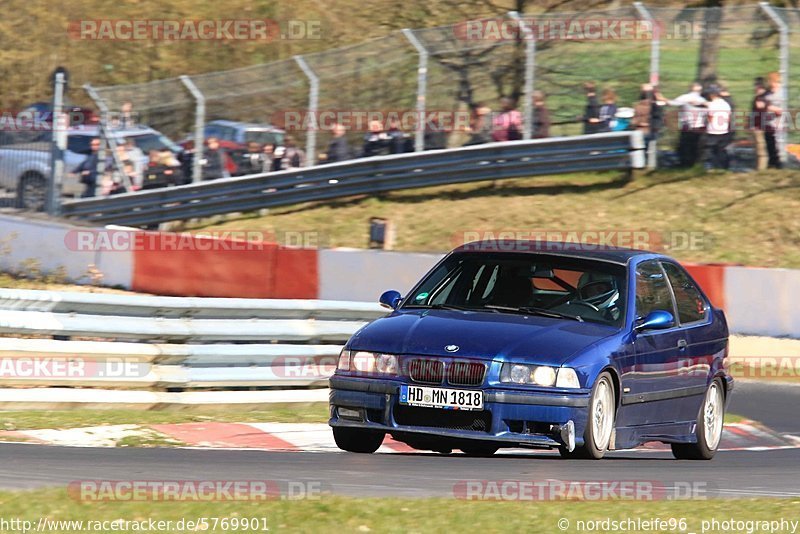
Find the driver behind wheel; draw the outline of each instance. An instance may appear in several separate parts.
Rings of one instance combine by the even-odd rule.
[[[609,274],[590,272],[586,272],[581,275],[578,281],[577,290],[579,299],[584,302],[588,303],[595,307],[600,311],[605,313],[615,320],[619,317],[619,310],[616,305],[619,295],[616,278]]]

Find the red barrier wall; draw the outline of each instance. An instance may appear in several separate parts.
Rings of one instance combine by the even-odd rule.
[[[287,249],[272,243],[257,243],[248,245],[247,242],[226,238],[221,239],[180,234],[179,241],[176,246],[175,234],[153,233],[147,242],[148,246],[134,252],[133,290],[139,292],[183,296],[264,298],[318,298],[318,250],[308,249]]]
[[[701,287],[704,292],[714,306],[724,309],[726,305],[725,298],[725,273],[726,265],[720,264],[690,264],[684,263],[682,264]]]

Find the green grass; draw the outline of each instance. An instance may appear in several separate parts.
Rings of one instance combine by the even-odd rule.
[[[685,519],[687,531],[700,532],[702,520],[737,520],[741,521],[795,519],[800,515],[800,499],[751,499],[641,502],[636,501],[616,502],[482,502],[440,498],[424,499],[323,497],[316,500],[279,500],[262,502],[80,502],[70,497],[64,489],[45,489],[33,491],[0,492],[0,514],[6,518],[18,518],[33,521],[34,529],[40,517],[56,520],[108,521],[113,520],[172,520],[207,518],[264,518],[270,532],[540,532],[577,532],[578,521],[655,519]],[[634,527],[616,531],[634,533],[649,532]],[[558,524],[565,519],[570,522],[567,530],[560,530]],[[671,528],[661,532],[681,532],[681,528]],[[51,532],[68,532],[73,531],[62,527]],[[223,530],[209,528],[206,532]]]
[[[277,422],[322,423],[328,421],[328,408],[326,403],[301,404],[271,405],[267,408],[252,410],[238,408],[225,410],[221,409],[194,407],[183,409],[159,410],[107,409],[99,410],[83,409],[56,411],[0,411],[1,430],[57,429],[105,425],[138,424],[142,425],[199,422]]]
[[[375,196],[354,197],[321,204],[310,203],[271,210],[266,216],[252,213],[224,221],[210,220],[194,225],[190,229],[239,230],[271,232],[279,236],[286,232],[316,232],[323,247],[366,247],[368,240],[368,225],[370,217],[388,217],[395,226],[397,250],[443,252],[460,243],[459,239],[466,231],[648,231],[663,243],[681,243],[679,236],[697,236],[701,241],[694,247],[671,247],[667,252],[683,261],[739,263],[754,266],[800,268],[800,195],[800,172],[794,171],[737,174],[720,172],[706,173],[696,169],[640,173],[630,182],[618,173],[594,173],[538,177],[401,191]]]

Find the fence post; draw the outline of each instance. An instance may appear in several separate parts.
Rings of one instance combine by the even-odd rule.
[[[309,114],[314,118],[308,121],[306,144],[306,167],[314,166],[315,158],[316,139],[318,103],[319,93],[319,78],[310,67],[302,56],[293,56],[296,62],[306,76],[310,84],[309,93]]]
[[[780,16],[768,2],[760,2],[760,7],[771,20],[775,27],[779,30],[780,36],[779,71],[781,78],[781,96],[785,112],[788,109],[789,101],[789,51],[790,47],[789,38],[789,27],[785,21]],[[778,133],[778,145],[780,158],[782,162],[786,163],[787,157],[786,149],[787,139],[787,127],[783,120],[778,123],[782,125]]]
[[[660,56],[660,29],[648,9],[644,6],[642,2],[634,2],[634,7],[641,18],[649,23],[651,28],[650,72],[649,75],[649,82],[654,86],[658,85],[660,76],[659,70]],[[647,153],[647,169],[655,169],[657,165],[658,150],[657,145],[657,139],[654,138],[650,141]]]
[[[99,177],[103,175],[105,171],[105,146],[107,145],[111,152],[112,159],[115,167],[114,172],[119,174],[125,188],[128,192],[132,191],[132,184],[128,175],[123,171],[124,167],[117,151],[117,145],[116,140],[109,130],[108,123],[109,109],[104,99],[102,99],[93,87],[87,83],[83,87],[86,92],[100,111],[99,129],[100,137],[105,143],[102,144],[98,157],[98,165],[97,172]]]
[[[202,172],[203,166],[202,162],[204,150],[204,144],[205,140],[204,136],[205,120],[205,97],[188,75],[181,75],[180,80],[192,95],[195,100],[196,105],[195,118],[195,128],[194,139],[195,151],[193,156],[192,175],[192,182],[194,183],[202,181]]]
[[[46,211],[50,216],[59,216],[62,185],[65,170],[64,165],[64,153],[67,147],[67,132],[71,118],[63,113],[63,101],[65,81],[65,76],[63,72],[56,72],[55,77],[52,118],[53,138],[51,162],[51,175],[47,195],[47,202]]]
[[[525,77],[523,95],[523,139],[528,140],[532,138],[534,133],[533,129],[534,125],[534,112],[533,97],[535,74],[535,66],[536,36],[530,25],[520,17],[519,13],[515,11],[511,11],[507,15],[518,23],[526,41],[526,50]]]
[[[427,73],[428,51],[410,29],[406,28],[401,31],[416,50],[418,54],[417,85],[416,112],[417,116],[417,120],[415,136],[415,151],[419,152],[424,150],[424,142],[426,118],[425,119],[426,109]]]

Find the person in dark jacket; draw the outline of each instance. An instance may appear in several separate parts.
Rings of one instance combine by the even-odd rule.
[[[262,148],[257,142],[252,141],[248,143],[248,149],[240,157],[238,167],[238,175],[244,175],[257,174],[262,172],[263,165],[262,164],[263,157]]]
[[[343,125],[338,123],[333,125],[332,131],[333,137],[329,143],[326,152],[327,158],[327,162],[332,163],[344,161],[350,159],[350,151],[346,136],[346,130]]]
[[[209,137],[207,147],[204,157],[203,171],[202,176],[203,180],[210,180],[229,176],[225,163],[225,151],[220,146],[217,137]]]
[[[96,191],[98,179],[98,173],[99,151],[101,146],[101,142],[99,138],[95,138],[91,140],[91,153],[72,171],[76,174],[80,174],[80,181],[85,187],[83,192],[80,198],[88,198],[96,196]]]
[[[604,89],[602,98],[603,103],[599,111],[600,127],[599,131],[608,132],[612,130],[612,121],[614,121],[617,112],[616,95],[612,89]]]
[[[767,92],[766,83],[763,77],[757,77],[754,83],[754,97],[751,106],[751,114],[748,126],[753,132],[756,150],[757,162],[757,170],[766,170],[768,166],[768,156],[765,135],[765,116],[767,108]]]
[[[583,117],[584,127],[584,134],[591,134],[600,132],[602,127],[600,117],[600,106],[597,99],[596,90],[596,86],[594,82],[585,82],[584,87],[586,98],[586,105]]]

